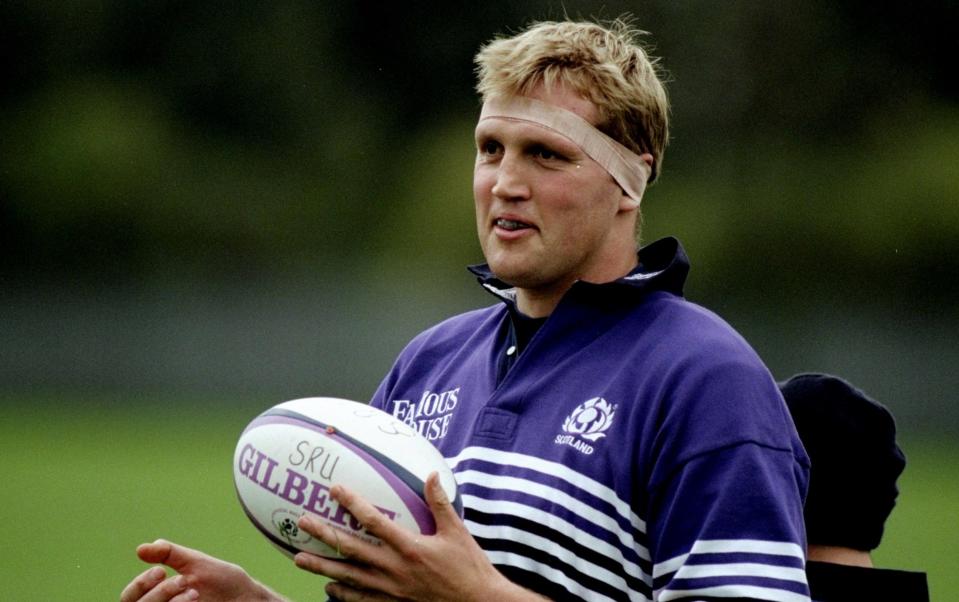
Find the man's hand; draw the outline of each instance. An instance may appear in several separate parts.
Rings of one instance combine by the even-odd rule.
[[[433,536],[417,535],[399,527],[368,502],[344,486],[336,485],[331,488],[331,496],[354,516],[370,534],[380,539],[382,544],[376,545],[330,527],[307,514],[299,519],[299,527],[340,552],[346,560],[334,560],[306,553],[296,554],[295,564],[302,569],[328,576],[334,580],[327,587],[327,593],[343,602],[379,602],[398,599],[443,602],[468,602],[474,600],[545,600],[539,596],[512,583],[499,573],[467,530],[443,490],[437,473],[432,473],[425,484],[425,498],[433,514],[437,529]]]
[[[158,540],[152,543],[140,545],[137,549],[138,557],[145,562],[164,564],[180,574],[168,577],[162,567],[153,567],[140,574],[125,587],[120,597],[120,602],[186,602],[197,600],[208,602],[280,602],[284,599],[251,578],[241,567],[215,558],[201,552],[162,540]]]

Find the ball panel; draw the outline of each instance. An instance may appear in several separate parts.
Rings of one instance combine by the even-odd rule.
[[[398,465],[415,476],[415,480],[405,479],[413,490],[422,496],[423,484],[432,471],[439,472],[440,483],[457,512],[462,517],[462,501],[459,497],[455,479],[443,456],[434,446],[411,427],[387,413],[363,403],[333,397],[314,397],[291,400],[275,406],[262,415],[291,413],[307,418],[324,427],[333,426],[340,434],[347,434],[352,441],[359,442],[386,466]],[[388,454],[378,450],[389,450]]]
[[[446,466],[445,461],[437,449],[408,425],[387,413],[363,403],[336,398],[303,398],[282,403],[267,411],[289,410],[335,428],[339,431],[348,433],[353,439],[365,442],[375,449],[389,450],[392,458],[424,482],[431,471]],[[455,493],[455,486],[446,491],[452,497]]]
[[[418,526],[400,494],[391,487],[365,459],[337,441],[327,439],[298,425],[278,424],[261,424],[242,438],[236,458],[235,479],[238,495],[254,518],[257,526],[295,547],[323,555],[332,555],[325,545],[296,528],[296,520],[307,511],[330,525],[372,542],[376,541],[347,510],[329,497],[330,488],[335,480],[347,480],[361,495],[370,500],[393,521],[404,528],[417,532]],[[425,505],[408,492],[406,497],[413,500],[425,509]],[[309,464],[315,457],[318,461],[311,471]],[[278,440],[286,440],[286,445],[276,446]]]
[[[366,444],[353,438],[345,432],[304,415],[288,410],[271,410],[261,415],[253,424],[260,426],[270,424],[287,424],[311,430],[335,442],[361,459],[364,465],[374,470],[380,478],[399,499],[415,523],[420,533],[431,535],[435,533],[435,523],[422,493],[426,482],[386,455]],[[381,492],[362,488],[357,491],[369,500],[382,500]],[[395,521],[398,515],[396,505],[389,509],[379,508]],[[363,478],[363,483],[376,483],[376,478]],[[332,469],[327,479],[332,484]]]
[[[357,402],[333,398],[306,398],[277,405],[254,419],[242,433],[234,455],[234,481],[237,495],[248,518],[273,546],[289,557],[302,550],[328,557],[339,557],[336,551],[298,528],[297,519],[308,511],[330,526],[372,542],[377,542],[355,518],[329,496],[330,488],[336,481],[345,484],[369,501],[397,525],[416,533],[435,534],[433,517],[423,497],[424,481],[430,472],[438,471],[444,488],[460,514],[462,505],[451,470],[437,450],[412,429],[382,411]]]

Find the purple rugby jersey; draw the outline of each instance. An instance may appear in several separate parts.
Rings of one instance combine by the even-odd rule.
[[[453,317],[416,336],[404,349],[371,402],[417,429],[438,447],[453,467],[462,494],[467,526],[497,568],[513,581],[556,600],[719,600],[733,598],[788,602],[809,600],[804,567],[802,504],[808,478],[808,462],[774,380],[750,346],[719,317],[681,297],[689,262],[677,240],[668,237],[639,250],[640,264],[630,275],[609,284],[575,283],[508,370],[504,361],[511,349],[510,313],[515,293],[482,268],[474,268],[484,286],[505,302]]]

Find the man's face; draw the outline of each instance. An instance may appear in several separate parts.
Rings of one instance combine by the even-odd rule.
[[[529,122],[493,118],[482,120],[476,128],[477,153],[473,186],[479,240],[485,256],[493,272],[501,279],[521,289],[546,295],[561,294],[578,279],[602,283],[624,275],[635,263],[633,229],[636,211],[635,206],[609,174],[570,140],[554,131]],[[564,87],[544,88],[540,86],[529,96],[576,113],[593,124],[597,123],[598,111],[595,105]]]

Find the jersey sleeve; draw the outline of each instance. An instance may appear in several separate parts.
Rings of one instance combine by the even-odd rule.
[[[390,380],[391,371],[380,383],[370,400],[369,405],[375,408],[382,410],[384,409],[386,396],[387,396],[388,384]]]
[[[646,485],[647,536],[652,567],[654,599],[658,602],[739,599],[784,602],[808,602],[809,596],[804,567],[806,545],[802,506],[808,482],[808,460],[774,379],[753,350],[740,338],[722,330],[702,328],[701,337],[687,344],[663,377],[664,387],[652,442],[647,437],[647,454],[639,462],[652,469]]]
[[[745,599],[784,602],[808,602],[808,588],[804,568],[805,544],[802,523],[801,493],[805,475],[791,452],[749,442],[714,450],[689,459],[652,493],[649,531],[653,563],[654,599],[660,602],[672,601]]]

